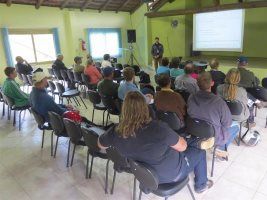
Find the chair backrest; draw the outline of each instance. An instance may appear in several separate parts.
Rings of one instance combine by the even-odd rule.
[[[80,82],[81,84],[82,80],[81,73],[79,72],[73,72],[74,76],[74,80],[77,82]]]
[[[28,75],[22,74],[21,74],[23,82],[25,83],[23,84],[29,84],[29,82],[27,76]]]
[[[183,124],[181,120],[177,115],[176,113],[172,112],[166,112],[158,110],[157,112],[156,110],[156,115],[158,119],[168,124],[170,128],[176,131],[177,131],[182,128],[183,128]]]
[[[48,81],[48,83],[49,87],[52,92],[53,93],[56,89],[56,87],[53,81]]]
[[[2,92],[4,102],[5,102],[11,109],[14,105],[15,104],[13,99],[7,96],[3,93]]]
[[[243,107],[240,101],[233,101],[225,100],[227,105],[228,106],[230,111],[232,115],[240,115],[242,113],[243,109]]]
[[[109,113],[119,114],[121,109],[120,110],[119,100],[113,99],[113,97],[109,96],[101,96],[101,101],[102,99],[103,104],[107,109]]]
[[[63,118],[61,116],[54,112],[50,111],[48,112],[49,120],[50,124],[53,130],[54,130],[54,134],[58,136],[59,135],[61,135],[61,133],[65,132],[65,127],[63,122]]]
[[[98,146],[98,139],[99,135],[92,130],[83,127],[81,130],[82,130],[82,134],[84,139],[84,141],[86,145],[89,149],[89,151],[93,153],[94,152],[99,152],[100,150],[100,148]]]
[[[54,74],[58,80],[62,80],[63,79],[61,75],[59,70],[57,70],[53,69],[53,72]]]
[[[207,138],[214,137],[215,135],[215,131],[213,125],[203,120],[198,119],[194,119],[189,116],[186,119],[186,129],[188,134],[198,137],[203,138]]]
[[[60,73],[62,77],[64,80],[64,81],[68,81],[69,79],[68,78],[67,71],[65,70],[60,70]]]
[[[90,102],[95,105],[96,104],[100,104],[101,102],[101,98],[100,94],[96,91],[90,90],[87,91],[89,98]]]
[[[182,96],[185,101],[186,103],[190,95],[190,93],[184,90],[175,89],[174,91],[177,93],[178,93]]]
[[[64,87],[61,83],[57,82],[56,81],[56,86],[59,93],[61,95],[65,92],[65,88]]]
[[[267,78],[263,78],[262,81],[262,86],[267,89]]]
[[[44,125],[45,121],[45,119],[38,113],[32,108],[30,108],[31,113],[33,114],[34,118],[38,125],[38,127],[42,127]]]
[[[158,178],[154,171],[143,164],[137,162],[130,159],[129,161],[131,168],[131,170],[137,180],[139,181],[140,185],[141,186],[139,186],[142,191],[147,194],[153,191],[157,190],[159,182]]]
[[[53,69],[52,68],[48,68],[48,72],[50,76],[55,76],[54,73]]]
[[[109,147],[106,151],[108,159],[112,161],[114,164],[114,169],[119,172],[121,172],[125,170],[125,169],[129,169],[130,167],[129,163],[126,157],[122,156],[115,147],[111,146],[112,147]]]
[[[76,123],[73,121],[69,119],[64,118],[63,120],[66,130],[67,133],[73,143],[76,144],[80,141],[82,137],[82,133],[80,124]]]
[[[72,70],[67,70],[67,74],[69,79],[73,84],[74,81],[74,74]]]
[[[32,75],[27,75],[27,78],[30,86],[33,86]]]

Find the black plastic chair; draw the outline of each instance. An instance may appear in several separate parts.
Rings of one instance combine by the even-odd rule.
[[[130,162],[131,170],[133,173],[136,179],[139,181],[140,185],[139,184],[140,191],[139,196],[139,200],[141,200],[142,196],[142,192],[143,193],[147,194],[152,193],[158,196],[163,197],[167,200],[170,196],[174,195],[180,191],[186,186],[187,186],[190,192],[190,194],[193,200],[195,200],[195,198],[191,188],[189,184],[189,178],[187,177],[183,180],[178,182],[159,184],[159,181],[157,176],[155,172],[151,169],[143,164],[137,162],[130,159],[129,162]]]
[[[92,127],[86,128],[88,127],[82,127],[82,133],[84,140],[85,143],[88,148],[87,155],[86,175],[86,179],[91,178],[92,175],[93,163],[95,157],[108,160],[107,155],[105,152],[101,152],[99,147],[98,146],[98,137],[106,131],[97,127]],[[105,192],[107,187],[108,169],[108,161],[107,163],[106,168],[106,173],[105,190]],[[89,170],[89,156],[90,155],[93,157],[91,158],[90,173]],[[89,174],[87,173],[89,172]]]
[[[71,161],[70,167],[71,165],[72,167],[76,148],[77,145],[84,146],[86,145],[84,141],[82,139],[82,133],[80,124],[74,122],[74,121],[64,118],[63,120],[66,130],[67,133],[70,139],[69,140],[68,148],[67,161],[67,167],[69,167],[69,157],[71,145],[72,144],[74,145],[73,150]]]
[[[50,91],[52,94],[53,99],[55,100],[55,97],[56,95],[59,96],[59,93],[56,87],[56,86],[53,81],[48,81],[48,84]],[[60,103],[60,98],[59,101]]]
[[[53,80],[55,77],[55,76],[54,72],[52,68],[49,68],[47,69],[49,74],[52,78]]]
[[[29,86],[31,86],[31,85],[27,77],[27,75],[23,74],[21,74],[24,87],[23,85],[24,88],[26,85],[27,89],[26,92],[29,93]]]
[[[110,115],[115,115],[119,117],[120,116],[121,106],[121,102],[117,99],[113,99],[113,97],[107,96],[101,96],[101,101],[102,99],[103,104],[107,109],[108,115],[107,113],[106,122],[106,126],[108,125],[108,121],[110,117]]]
[[[33,114],[34,118],[37,123],[38,127],[42,132],[42,143],[41,148],[43,148],[44,140],[45,131],[48,130],[52,130],[52,128],[49,124],[49,123],[44,121],[46,120],[32,108],[30,108],[31,113]],[[53,156],[53,133],[51,133],[51,156]]]
[[[89,76],[84,74],[85,73],[81,73],[82,83],[86,86],[88,90],[96,90],[97,88],[97,84],[91,84],[90,81],[90,77]]]
[[[65,83],[70,81],[68,77],[67,70],[60,70],[61,77],[63,78],[64,82],[63,83],[65,87]]]
[[[203,120],[198,119],[194,119],[189,116],[186,119],[186,127],[187,133],[198,138],[203,139],[207,139],[213,137],[215,137],[215,130],[212,124],[210,124],[207,122]],[[212,162],[211,177],[213,177],[214,170],[215,154],[216,150],[218,146],[216,145],[214,145],[213,156]],[[225,147],[225,151],[227,151],[226,145]],[[228,158],[225,159],[228,160]]]
[[[94,120],[94,116],[95,110],[99,110],[103,111],[102,124],[104,127],[105,117],[105,113],[107,109],[103,104],[101,101],[101,97],[99,93],[98,92],[93,90],[90,90],[87,92],[88,94],[90,102],[93,104],[92,123]]]
[[[55,70],[52,65],[53,71],[53,72],[55,76],[58,81],[63,81],[64,80],[62,76],[61,75],[60,71],[59,70]]]
[[[83,100],[80,96],[80,92],[78,90],[74,89],[66,91],[65,90],[64,86],[61,83],[57,82],[56,85],[57,88],[59,93],[60,101],[63,105],[63,99],[66,98],[69,104],[72,98],[73,99],[77,106],[81,106],[81,105],[78,99],[77,98],[78,96],[87,110],[87,107]]]
[[[183,128],[183,123],[179,117],[178,117],[176,113],[172,112],[166,112],[158,110],[157,109],[156,114],[157,118],[162,121],[168,124],[170,128],[177,132],[179,132],[180,129]]]
[[[77,88],[80,88],[78,87],[84,85],[82,79],[81,72],[73,72],[75,84],[76,82],[78,84]]]
[[[2,110],[2,117],[6,116],[5,115],[5,104],[6,104],[3,97],[2,92],[0,89],[0,103],[1,101],[3,105]]]
[[[177,94],[178,92],[183,98],[186,103],[190,95],[190,93],[184,90],[180,90],[176,89],[174,90]]]
[[[67,70],[67,74],[68,78],[73,85],[77,83],[75,81],[74,78],[74,74],[72,70]]]
[[[8,106],[8,119],[10,119],[11,113],[12,110],[13,112],[13,117],[14,115],[13,122],[13,126],[17,125],[16,124],[16,113],[18,110],[19,114],[19,132],[21,129],[21,115],[22,111],[24,111],[29,110],[30,106],[31,105],[27,105],[20,107],[15,106],[14,103],[13,99],[11,99],[11,98],[7,96],[2,93],[4,101],[5,101]]]
[[[51,112],[48,112],[49,119],[52,130],[53,130],[52,135],[52,137],[54,133],[57,136],[55,149],[53,155],[55,159],[56,155],[58,145],[58,141],[60,137],[68,137],[68,133],[67,135],[66,130],[63,122],[63,118],[59,115],[57,113],[53,112],[49,111]],[[53,141],[53,139],[50,140]]]
[[[29,86],[33,86],[33,84],[32,75],[27,75],[28,83],[29,81]]]

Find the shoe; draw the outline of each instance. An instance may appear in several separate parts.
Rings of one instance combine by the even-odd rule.
[[[205,187],[201,189],[198,189],[194,188],[195,192],[199,194],[204,192],[205,191],[209,189],[213,186],[213,181],[212,180],[208,180]]]
[[[256,126],[256,123],[254,122],[250,123],[247,123],[243,126],[246,128],[250,129]]]
[[[213,147],[215,142],[215,138],[213,137],[200,141],[199,146],[200,149],[205,150],[209,149]]]
[[[229,153],[226,151],[218,149],[216,149],[215,154],[216,158],[220,158],[225,159],[229,156]]]

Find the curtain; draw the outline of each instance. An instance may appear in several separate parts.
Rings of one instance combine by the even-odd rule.
[[[61,54],[60,46],[58,28],[53,28],[52,31],[53,32],[54,44],[57,56],[59,54]]]
[[[4,48],[6,60],[7,66],[15,67],[14,66],[13,60],[12,58],[12,54],[9,41],[9,35],[8,28],[3,28],[1,29],[2,35]]]

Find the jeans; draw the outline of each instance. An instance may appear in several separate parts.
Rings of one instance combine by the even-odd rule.
[[[252,107],[248,107],[249,109],[250,114],[248,119],[248,123],[254,123],[254,106],[250,106]]]
[[[233,141],[237,136],[239,132],[240,128],[239,130],[239,125],[235,124],[231,124],[233,125],[229,128],[228,127],[228,132],[230,136],[226,144],[218,147],[218,149],[223,150],[225,150],[225,146],[227,148]]]
[[[206,151],[197,148],[197,140],[193,139],[188,139],[191,140],[195,140],[195,142],[189,141],[188,140],[188,144],[190,144],[183,154],[185,159],[185,165],[182,167],[181,174],[174,180],[175,182],[183,180],[186,176],[193,171],[195,176],[194,180],[195,184],[195,189],[200,190],[204,188],[205,187],[208,180],[207,175],[207,168],[206,155]]]

